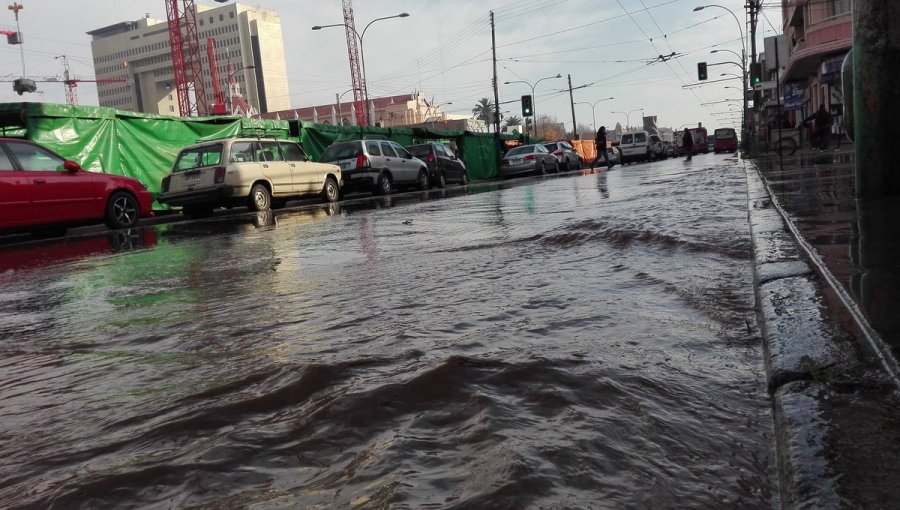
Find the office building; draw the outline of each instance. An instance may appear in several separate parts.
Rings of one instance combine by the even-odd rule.
[[[230,4],[217,7],[197,6],[197,28],[200,38],[200,51],[203,68],[206,103],[210,109],[216,103],[215,88],[212,82],[207,47],[208,37],[215,40],[215,54],[220,83],[216,84],[223,93],[227,110],[232,112],[245,103],[246,115],[290,109],[289,93],[280,18],[275,11],[239,4]],[[172,62],[167,21],[147,17],[138,20],[119,23],[88,32],[92,39],[91,44],[100,105],[122,110],[169,115],[180,115]],[[109,78],[126,80],[122,82],[102,82]]]

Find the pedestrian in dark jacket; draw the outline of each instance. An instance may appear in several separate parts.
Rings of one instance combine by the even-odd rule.
[[[830,131],[832,122],[832,116],[823,103],[818,110],[808,117],[803,122],[806,126],[812,119],[814,127],[811,143],[814,149],[824,149],[823,143]]]
[[[595,160],[595,165],[599,160],[602,152],[607,168],[611,168],[609,157],[607,150],[607,138],[605,126],[601,126],[598,130],[595,139],[597,154]]]
[[[689,129],[685,129],[683,134],[682,141],[682,145],[686,155],[686,160],[691,160],[693,153],[693,139]]]

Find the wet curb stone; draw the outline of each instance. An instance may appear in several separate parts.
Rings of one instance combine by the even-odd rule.
[[[897,395],[887,378],[873,369],[853,337],[834,323],[815,275],[785,225],[755,165],[747,161],[748,218],[754,255],[753,262],[757,317],[763,338],[768,390],[772,394],[778,472],[782,507],[829,509],[854,508],[891,508],[900,496],[897,477],[900,463],[900,420],[896,419]]]

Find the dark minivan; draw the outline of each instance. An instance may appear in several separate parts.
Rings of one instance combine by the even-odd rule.
[[[406,148],[412,155],[425,162],[428,168],[431,185],[441,188],[445,187],[448,182],[458,182],[463,185],[468,185],[467,171],[464,164],[447,145],[439,143],[428,143],[409,146]]]

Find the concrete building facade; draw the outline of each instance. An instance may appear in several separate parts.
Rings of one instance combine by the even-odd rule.
[[[197,29],[200,39],[206,101],[210,108],[216,102],[207,53],[207,38],[215,39],[215,55],[220,81],[217,85],[225,94],[227,111],[232,112],[244,103],[245,114],[283,110],[290,107],[289,91],[280,18],[275,11],[239,4],[231,4],[218,7],[197,6]],[[125,78],[125,83],[97,83],[100,106],[140,112],[168,115],[180,115],[172,62],[167,21],[148,17],[142,19],[110,25],[90,32],[95,75],[100,80],[110,78]]]

